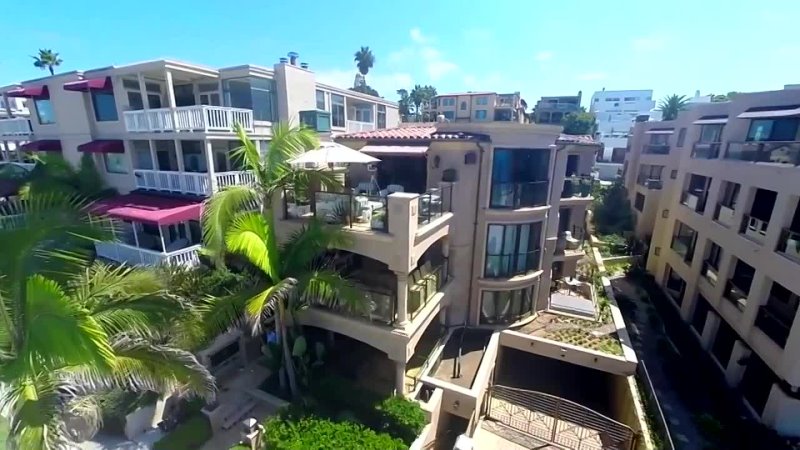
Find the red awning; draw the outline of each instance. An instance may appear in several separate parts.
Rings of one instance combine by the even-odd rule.
[[[124,145],[122,140],[96,140],[83,144],[79,145],[77,149],[79,152],[90,153],[124,153]]]
[[[49,98],[49,91],[47,85],[41,85],[39,86],[32,86],[19,88],[7,91],[5,94],[10,97],[21,97],[44,98]]]
[[[119,219],[161,225],[168,225],[190,220],[200,220],[202,201],[141,194],[128,194],[98,201],[92,205],[91,212],[98,215],[105,215]]]
[[[62,151],[61,140],[38,140],[22,144],[19,148],[20,150],[25,151],[37,151],[54,152],[58,152]]]
[[[64,89],[69,91],[86,92],[93,90],[109,91],[112,90],[112,85],[110,77],[87,79],[65,83],[63,86]]]

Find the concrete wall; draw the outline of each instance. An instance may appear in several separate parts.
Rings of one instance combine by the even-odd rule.
[[[274,77],[277,89],[278,105],[279,116],[281,120],[289,121],[290,123],[299,124],[299,111],[316,110],[316,84],[313,72],[296,65],[292,65],[288,63],[280,63],[275,65],[274,70]]]

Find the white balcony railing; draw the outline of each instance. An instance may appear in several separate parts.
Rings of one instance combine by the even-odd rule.
[[[351,133],[355,132],[374,131],[376,126],[373,123],[348,120],[346,123],[346,132]]]
[[[0,135],[5,136],[27,136],[32,134],[30,122],[28,118],[9,118],[0,120]]]
[[[167,253],[141,248],[118,242],[96,242],[95,245],[97,256],[105,258],[121,263],[142,266],[172,265],[193,266],[199,263],[199,250],[201,245],[195,245]]]
[[[217,189],[235,185],[250,185],[255,183],[255,175],[249,171],[232,171],[228,172],[221,172],[215,174],[216,185]]]
[[[185,193],[197,195],[210,195],[212,191],[209,174],[205,173],[198,173],[134,169],[134,174],[136,181],[136,187],[142,189],[148,189],[164,191]]]
[[[235,124],[240,123],[245,130],[253,132],[253,110],[218,106],[200,105],[180,107],[174,109],[166,108],[144,110],[124,111],[124,118],[127,132],[164,132],[213,131],[232,132]]]

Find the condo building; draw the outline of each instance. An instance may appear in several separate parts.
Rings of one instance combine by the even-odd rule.
[[[582,92],[580,90],[576,96],[543,96],[535,105],[533,111],[533,122],[540,124],[547,124],[560,125],[567,114],[579,112],[581,107]]]
[[[783,435],[800,436],[798,416],[800,379],[800,327],[796,319],[800,295],[800,186],[800,91],[784,90],[737,95],[732,102],[696,104],[672,121],[637,123],[630,139],[630,149],[625,162],[625,183],[636,218],[636,235],[651,241],[646,269],[655,277],[731,386],[737,387],[754,415]]]
[[[525,119],[525,103],[518,92],[506,94],[499,94],[495,92],[466,92],[437,95],[432,101],[429,107],[432,117],[441,116],[449,122],[490,122],[494,121],[523,123]]]

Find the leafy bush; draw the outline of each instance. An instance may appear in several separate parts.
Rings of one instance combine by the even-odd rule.
[[[269,450],[329,449],[387,450],[404,450],[408,448],[401,440],[393,438],[389,434],[379,433],[353,422],[338,422],[311,415],[297,418],[292,415],[280,415],[270,419],[265,423],[264,442]]]
[[[199,450],[205,442],[211,438],[212,434],[211,427],[207,419],[204,415],[195,415],[179,425],[162,439],[154,443],[153,450]]]
[[[391,435],[399,438],[409,445],[415,440],[426,424],[427,422],[424,412],[417,403],[400,396],[394,396],[386,399],[377,406],[377,410],[381,412],[381,418],[383,422],[383,430],[387,432]]]

